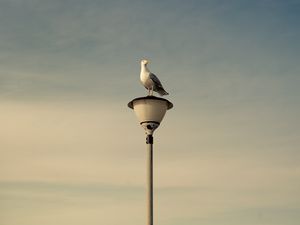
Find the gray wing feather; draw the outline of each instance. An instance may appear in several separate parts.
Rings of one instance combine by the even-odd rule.
[[[155,84],[156,85],[161,88],[163,88],[161,82],[160,81],[155,74],[151,73],[149,75],[150,78]]]
[[[153,87],[153,90],[157,92],[162,96],[163,95],[168,95],[168,92],[165,91],[160,81],[156,76],[155,74],[151,73],[150,72],[149,77],[153,82],[154,83]]]

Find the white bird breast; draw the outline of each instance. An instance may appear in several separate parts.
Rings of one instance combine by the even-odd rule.
[[[150,88],[152,88],[154,84],[152,80],[148,77],[149,78],[143,79],[142,78],[142,82],[145,87],[149,89]]]
[[[154,84],[152,80],[150,79],[149,78],[146,82],[146,87],[148,88],[152,88]]]

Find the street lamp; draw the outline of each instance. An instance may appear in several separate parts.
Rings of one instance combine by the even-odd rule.
[[[134,98],[132,101],[127,104],[129,108],[133,109],[139,121],[141,126],[143,127],[146,132],[147,158],[147,225],[153,225],[153,135],[154,131],[158,128],[167,110],[172,108],[173,104],[166,99],[153,96],[148,96],[144,97]]]

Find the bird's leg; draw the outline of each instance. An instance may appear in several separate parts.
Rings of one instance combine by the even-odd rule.
[[[150,89],[150,95],[153,96],[153,85]]]
[[[148,88],[148,96],[152,95],[150,94],[151,90],[151,89],[152,88]]]

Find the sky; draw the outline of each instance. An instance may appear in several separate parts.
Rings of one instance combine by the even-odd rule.
[[[158,76],[170,95],[166,98],[175,105],[167,114],[154,136],[154,224],[169,225],[254,225],[298,225],[300,221],[300,128],[299,124],[300,106],[300,0],[225,0],[167,0],[163,1],[125,0],[102,1],[98,0],[0,0],[0,225],[117,225],[146,224],[146,149],[144,132],[127,103],[134,98],[148,94],[139,81],[140,59],[149,58],[149,69]]]

